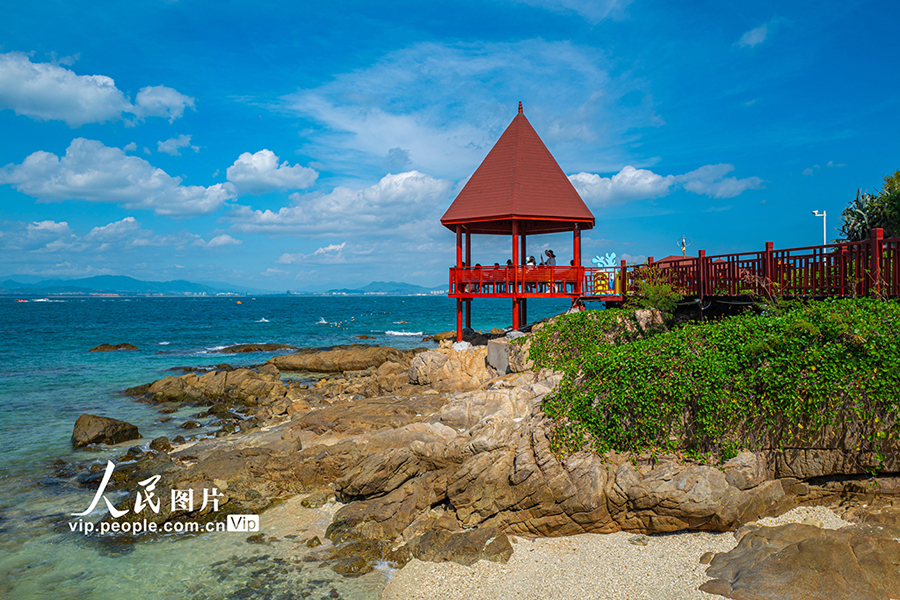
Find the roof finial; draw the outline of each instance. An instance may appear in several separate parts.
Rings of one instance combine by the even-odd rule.
[[[518,106],[518,112],[519,114],[523,114],[523,108],[522,101],[519,101]]]

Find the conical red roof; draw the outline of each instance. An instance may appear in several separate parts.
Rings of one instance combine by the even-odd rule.
[[[522,112],[521,101],[518,113],[441,219],[441,223],[453,231],[457,224],[465,224],[471,233],[511,234],[513,218],[523,221],[524,231],[532,234],[571,231],[576,223],[581,223],[581,229],[591,229],[594,224],[594,217]]]

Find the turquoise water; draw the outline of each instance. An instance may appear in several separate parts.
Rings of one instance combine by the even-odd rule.
[[[313,581],[309,598],[328,597],[333,588],[344,598],[376,598],[386,575],[379,571],[357,580],[345,580],[323,568],[285,568],[263,577],[260,565],[273,562],[262,558],[273,549],[248,545],[228,533],[140,542],[135,549],[113,550],[68,530],[69,513],[83,511],[95,493],[55,474],[51,463],[58,458],[102,461],[122,454],[122,448],[73,452],[69,441],[76,418],[84,412],[119,418],[138,425],[146,443],[155,436],[183,433],[171,423],[160,423],[158,410],[117,393],[122,389],[162,378],[171,367],[221,364],[246,365],[262,363],[273,354],[219,354],[211,351],[231,344],[275,342],[311,348],[350,343],[368,343],[407,348],[435,345],[421,340],[424,335],[454,329],[455,301],[442,297],[260,297],[224,298],[81,298],[22,303],[10,298],[0,299],[0,489],[0,598],[116,598],[124,596],[139,598],[284,598]],[[510,325],[509,301],[473,301],[473,325],[477,330]],[[529,301],[529,318],[537,319],[561,312],[570,306],[567,300]],[[136,344],[138,351],[91,353],[87,350],[101,343]],[[272,585],[247,585],[254,573]],[[358,335],[374,336],[372,340],[353,339]]]

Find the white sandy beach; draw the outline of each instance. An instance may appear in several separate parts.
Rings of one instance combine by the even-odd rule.
[[[706,565],[700,564],[699,557],[706,552],[725,552],[737,545],[733,533],[683,533],[649,536],[646,547],[629,543],[635,534],[622,532],[612,534],[585,534],[560,538],[514,539],[514,553],[506,565],[482,560],[470,567],[452,563],[430,563],[414,560],[395,574],[382,595],[382,600],[548,600],[553,599],[632,600],[641,599],[664,600],[692,600],[719,598],[697,590],[706,579]],[[825,507],[799,507],[777,518],[760,519],[759,524],[771,526],[785,523],[819,521],[822,527],[835,529],[848,524]]]

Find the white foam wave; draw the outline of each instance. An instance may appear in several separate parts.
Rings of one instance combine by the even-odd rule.
[[[388,583],[391,581],[393,577],[397,570],[391,566],[387,561],[383,560],[378,560],[374,566],[375,569],[383,572]]]
[[[170,345],[171,342],[165,341],[163,342],[159,342],[158,345]]]
[[[422,336],[424,332],[420,331],[416,332],[400,331],[393,331],[389,330],[384,332],[386,335],[397,336]]]
[[[255,322],[260,323],[268,323],[269,321],[268,319],[262,318]]]

